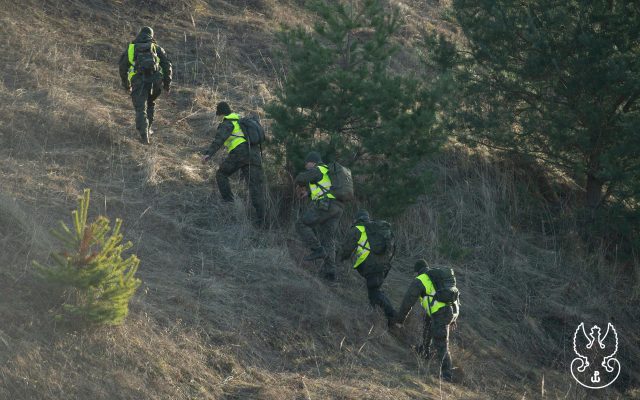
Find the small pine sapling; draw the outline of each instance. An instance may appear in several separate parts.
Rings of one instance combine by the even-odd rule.
[[[100,215],[93,223],[87,223],[90,194],[90,189],[85,189],[83,196],[79,198],[77,210],[72,211],[73,227],[69,228],[62,220],[59,228],[51,231],[62,243],[61,251],[52,253],[53,265],[47,266],[34,262],[39,274],[45,281],[62,286],[66,299],[62,307],[67,314],[92,323],[115,325],[120,324],[127,315],[129,302],[142,281],[134,277],[140,262],[136,255],[131,255],[126,259],[122,259],[122,253],[132,247],[131,241],[122,245],[123,235],[119,232],[123,221],[117,218],[112,230],[109,218]]]

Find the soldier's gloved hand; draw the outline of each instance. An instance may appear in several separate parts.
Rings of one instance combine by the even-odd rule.
[[[296,190],[296,195],[298,199],[303,199],[309,195],[308,190],[305,188],[301,186],[298,186]]]
[[[166,92],[169,93],[171,89],[171,82],[167,81],[163,82],[163,87]]]

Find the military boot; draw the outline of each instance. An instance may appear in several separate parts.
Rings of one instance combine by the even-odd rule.
[[[442,379],[447,382],[452,382],[453,380],[453,376],[452,371],[451,369],[445,370],[443,368],[442,373]]]
[[[141,139],[140,139],[142,144],[144,144],[149,145],[150,143],[149,137],[147,132],[145,132],[141,134]]]
[[[312,261],[318,259],[323,259],[327,257],[327,254],[324,248],[325,247],[319,246],[321,247],[316,247],[312,248],[312,252],[304,258],[304,261]]]
[[[452,382],[453,378],[453,371],[451,359],[449,353],[447,352],[442,361],[441,370],[442,379],[448,382]]]

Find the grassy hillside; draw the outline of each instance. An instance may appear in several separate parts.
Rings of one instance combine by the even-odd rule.
[[[462,293],[462,313],[451,340],[454,364],[462,369],[458,384],[445,384],[409,349],[421,333],[420,310],[415,307],[403,331],[391,336],[381,313],[369,309],[363,279],[343,264],[336,284],[330,286],[317,278],[317,265],[301,263],[305,250],[297,241],[287,218],[266,232],[256,231],[246,219],[246,192],[231,206],[222,205],[211,181],[216,167],[200,165],[197,151],[210,143],[214,103],[227,98],[241,111],[258,111],[271,98],[283,66],[274,55],[275,33],[281,24],[312,23],[303,1],[131,0],[26,0],[18,4],[0,1],[0,336],[0,399],[385,399],[640,398],[638,299],[631,296],[630,266],[619,265],[581,250],[579,239],[555,234],[557,210],[546,209],[540,183],[547,179],[528,167],[510,164],[452,144],[438,159],[424,161],[436,178],[431,193],[393,223],[402,242],[397,261],[385,285],[393,303],[398,305],[410,280],[413,259],[420,257],[456,268]],[[91,213],[124,218],[124,231],[142,261],[138,274],[144,282],[133,302],[131,315],[122,327],[86,330],[53,321],[58,299],[31,275],[31,259],[44,260],[57,243],[47,232],[59,219],[67,219],[84,187],[93,189]],[[159,100],[152,146],[138,143],[131,101],[119,85],[116,62],[121,52],[142,25],[154,26],[159,43],[167,50],[175,66],[175,89]],[[595,392],[577,387],[569,372],[572,333],[580,321],[603,324],[612,320],[620,332],[623,373],[616,387]],[[401,34],[408,47],[423,29],[447,29],[439,21],[436,2],[397,1],[408,21]],[[273,190],[270,203],[273,209],[297,211],[300,205],[290,200],[279,182],[267,175]]]

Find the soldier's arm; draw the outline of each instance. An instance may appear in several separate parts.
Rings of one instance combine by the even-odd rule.
[[[396,322],[402,324],[413,306],[422,293],[424,287],[420,281],[416,279],[414,279],[407,291],[404,297],[400,307],[396,316]]]
[[[340,250],[340,259],[343,260],[349,258],[358,245],[358,241],[360,236],[360,232],[357,228],[353,227],[349,232],[345,239],[342,243]]]
[[[323,176],[322,172],[317,168],[311,168],[313,169],[303,171],[296,176],[294,183],[302,186],[307,185],[310,183],[315,183],[322,180]]]
[[[123,87],[128,88],[130,85],[128,78],[128,72],[130,65],[128,58],[128,50],[125,50],[122,54],[119,60],[119,74],[121,78],[122,84]]]
[[[218,125],[217,131],[213,141],[206,151],[205,150],[205,155],[209,157],[213,156],[223,145],[226,140],[230,137],[233,130],[233,125],[226,120]]]
[[[163,82],[167,83],[171,83],[172,79],[172,64],[165,51],[162,47],[156,45],[156,49],[157,53],[163,73]]]

